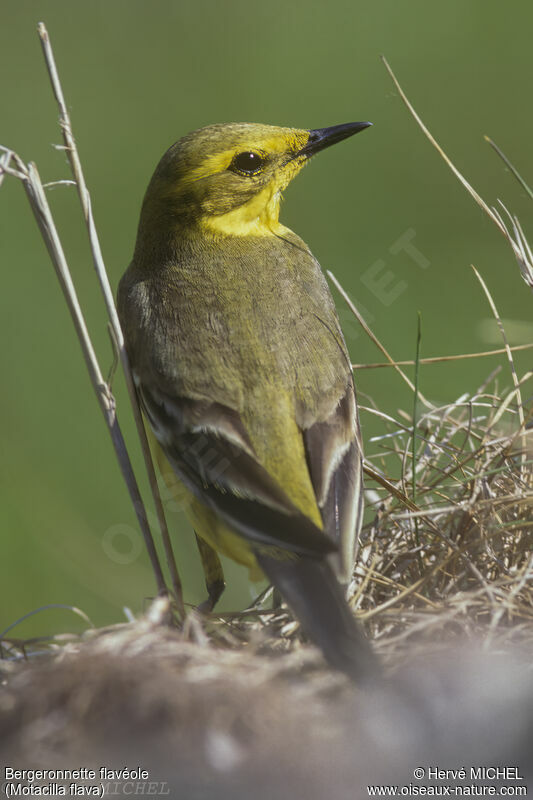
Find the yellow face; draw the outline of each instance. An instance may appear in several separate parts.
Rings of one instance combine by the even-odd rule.
[[[233,123],[212,125],[190,133],[173,145],[161,159],[146,193],[141,219],[147,229],[155,230],[157,226],[186,229],[192,226],[199,227],[205,232],[237,236],[278,234],[284,230],[278,221],[281,193],[313,154],[368,127],[369,122],[354,122],[321,129],[305,130],[247,123]]]
[[[163,157],[149,187],[146,200],[163,201],[169,205],[176,217],[185,221],[198,223],[203,229],[233,235],[267,235],[279,231],[278,215],[281,193],[307,161],[307,155],[300,153],[309,140],[310,132],[306,130],[242,123],[212,125],[189,134],[171,147]]]

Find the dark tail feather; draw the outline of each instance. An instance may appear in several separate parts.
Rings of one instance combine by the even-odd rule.
[[[359,627],[344,597],[344,593],[327,560],[302,557],[295,559],[278,560],[256,553],[258,562],[269,579],[280,592],[308,635],[322,650],[329,663],[359,682],[377,680],[380,674],[379,664],[368,642]]]

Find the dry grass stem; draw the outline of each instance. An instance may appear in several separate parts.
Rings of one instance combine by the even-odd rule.
[[[38,30],[45,60],[55,98],[59,107],[60,125],[64,141],[64,148],[71,167],[87,227],[94,265],[103,295],[108,316],[124,374],[148,477],[175,597],[178,609],[183,618],[184,613],[182,587],[172,547],[147,437],[132,376],[111,288],[105,266],[91,207],[90,193],[86,184],[80,158],[72,130],[72,126],[57,69],[48,33],[44,24],[39,22]]]
[[[370,328],[338,280],[332,272],[328,270],[327,274],[330,279],[337,289],[356,318],[364,331],[385,356],[388,359],[390,366],[394,367],[403,380],[413,392],[415,388],[413,383],[401,369],[398,363],[394,360],[385,347]],[[427,406],[432,406],[420,392],[417,397]]]
[[[481,197],[464,177],[444,151],[423,122],[408,99],[393,71],[383,55],[382,60],[402,100],[412,116],[424,134],[460,182],[467,190],[479,206],[492,221],[504,236],[512,249],[525,282],[533,289],[533,254],[525,238],[518,219],[507,212],[511,222],[514,238],[509,231],[496,208],[488,206]]]
[[[61,242],[36,166],[31,162],[26,165],[18,155],[0,145],[0,150],[4,152],[3,162],[0,166],[0,175],[6,174],[21,180],[42,236],[46,245],[73,321],[92,384],[111,436],[121,471],[127,486],[143,535],[154,573],[159,593],[165,591],[165,584],[150,529],[146,512],[125,444],[116,414],[115,399],[102,374],[85,321]],[[15,170],[9,165],[12,160],[17,165]]]
[[[486,351],[445,356],[422,358],[418,361],[420,365],[436,364],[446,362],[453,362],[466,359],[494,356],[508,353],[509,350],[512,353],[526,350],[533,349],[533,344],[526,344],[518,345]],[[415,366],[415,360],[400,360],[391,362],[381,362],[361,364],[352,364],[353,370],[358,370],[384,368],[389,368],[393,366]]]

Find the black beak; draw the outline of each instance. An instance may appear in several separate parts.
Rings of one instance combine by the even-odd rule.
[[[318,152],[359,132],[372,125],[370,122],[353,122],[320,129],[314,129],[309,131],[309,138],[306,144],[301,150],[296,153],[296,156],[301,156],[310,157]]]

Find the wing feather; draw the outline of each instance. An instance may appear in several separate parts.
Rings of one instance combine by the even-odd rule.
[[[138,382],[141,403],[157,438],[174,470],[189,490],[220,516],[230,526],[257,547],[267,549],[280,549],[300,555],[319,557],[338,549],[336,543],[329,537],[295,506],[281,487],[255,458],[252,446],[237,412],[220,404],[168,396],[159,391],[155,392]]]
[[[310,474],[322,515],[325,531],[337,545],[340,555],[339,576],[346,581],[351,578],[363,513],[362,462],[362,448],[354,388],[352,381],[332,413],[324,420],[311,425],[303,432]]]

